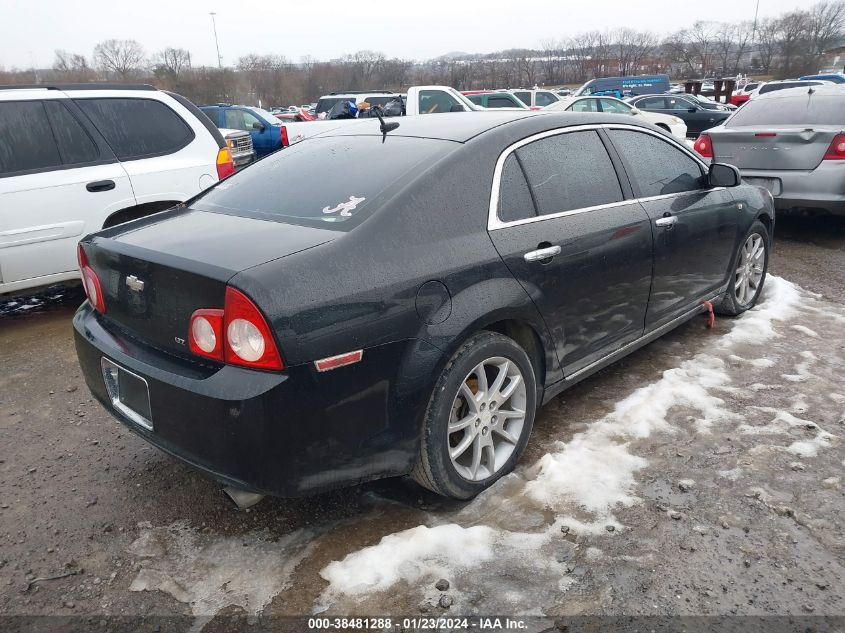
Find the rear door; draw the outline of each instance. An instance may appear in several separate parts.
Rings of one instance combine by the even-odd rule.
[[[491,239],[510,270],[537,305],[555,342],[557,352],[567,376],[642,335],[652,273],[652,235],[648,216],[638,202],[632,200],[626,183],[621,183],[599,131],[582,128],[576,131],[557,130],[527,139],[508,149],[498,160],[494,206],[489,225]]]
[[[113,212],[134,205],[135,201],[127,174],[101,140],[93,138],[73,109],[68,107],[66,98],[22,101],[0,101],[0,280],[1,284],[38,285],[42,276],[45,283],[50,283],[49,275],[74,272],[77,268],[76,244],[82,236],[101,229],[106,218]]]
[[[738,236],[738,207],[729,191],[724,188],[710,188],[703,165],[688,152],[655,133],[627,128],[618,128],[607,132],[627,171],[634,192],[651,221],[654,238],[654,273],[645,329],[656,327],[684,313],[715,294],[728,280],[728,274]]]

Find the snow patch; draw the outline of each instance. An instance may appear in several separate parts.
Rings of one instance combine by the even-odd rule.
[[[798,324],[796,325],[791,325],[792,329],[814,338],[819,338],[819,336],[816,332],[809,328],[802,325]]]

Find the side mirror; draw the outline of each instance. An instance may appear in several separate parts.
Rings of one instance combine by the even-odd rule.
[[[738,169],[732,165],[720,163],[711,163],[708,175],[708,182],[711,187],[734,187],[741,184],[741,175]]]
[[[633,115],[639,115],[642,113],[641,112],[638,108],[634,107],[632,107],[630,111],[630,114]]]
[[[252,125],[252,129],[262,132],[266,129],[266,126],[260,123],[253,123]]]
[[[698,107],[694,106],[692,106],[688,108],[688,112],[693,113],[695,113],[698,109]]]
[[[465,109],[462,105],[458,104],[453,104],[450,108],[449,112],[463,112],[466,110]]]

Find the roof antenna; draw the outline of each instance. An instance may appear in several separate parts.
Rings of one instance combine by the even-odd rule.
[[[387,133],[398,128],[401,124],[398,122],[385,122],[385,121],[382,115],[383,113],[383,108],[379,105],[375,105],[372,109],[380,121],[380,130],[383,136],[383,143],[385,142]]]

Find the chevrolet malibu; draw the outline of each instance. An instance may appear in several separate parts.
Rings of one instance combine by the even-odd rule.
[[[78,356],[90,391],[114,416],[147,441],[238,490],[292,497],[382,477],[409,475],[425,487],[452,498],[470,498],[513,469],[528,442],[537,408],[568,387],[704,311],[710,301],[723,313],[736,315],[756,304],[765,280],[774,219],[771,195],[761,188],[743,185],[735,168],[722,164],[705,165],[694,153],[656,128],[619,115],[494,111],[408,118],[390,129],[370,118],[307,140],[242,170],[178,208],[88,236],[80,243],[79,258],[88,298],[73,318]]]

